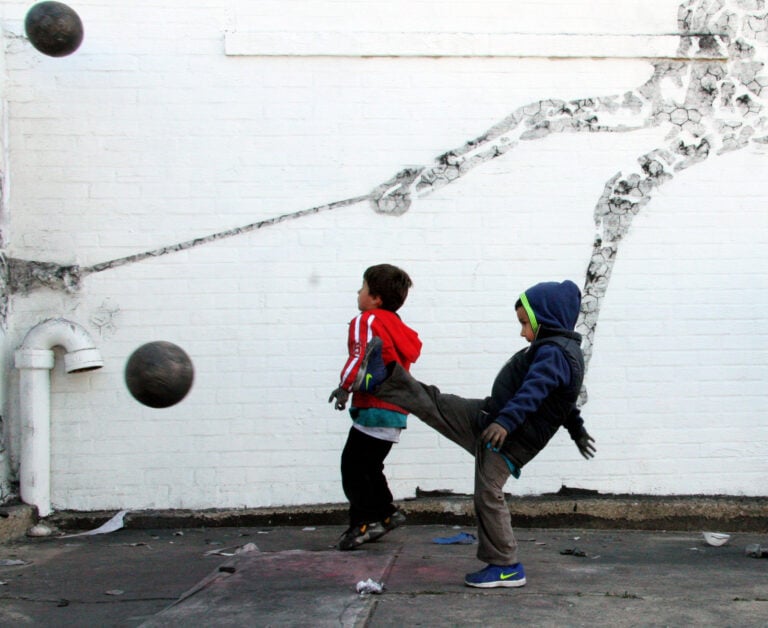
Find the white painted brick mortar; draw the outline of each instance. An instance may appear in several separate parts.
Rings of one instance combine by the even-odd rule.
[[[11,298],[4,363],[30,327],[47,317],[64,316],[87,327],[104,355],[105,368],[88,374],[64,375],[59,352],[53,375],[53,505],[62,509],[246,507],[344,501],[337,467],[350,422],[326,403],[344,361],[346,324],[356,314],[356,293],[365,267],[385,260],[405,267],[416,283],[400,315],[421,334],[425,350],[412,372],[448,392],[484,397],[503,362],[523,345],[512,307],[518,292],[537,281],[570,278],[582,285],[594,237],[593,209],[610,176],[637,168],[636,157],[664,144],[667,129],[652,128],[632,133],[556,135],[521,145],[456,182],[419,199],[400,217],[378,215],[362,202],[89,275],[75,294],[43,289]],[[13,0],[3,7],[11,192],[7,205],[6,257],[88,266],[199,238],[273,217],[366,194],[405,167],[430,164],[437,156],[478,136],[518,107],[545,98],[565,99],[625,92],[647,80],[653,68],[644,60],[266,58],[224,55],[225,29],[279,31],[291,27],[306,34],[349,19],[349,31],[365,30],[367,10],[385,32],[404,3],[195,2],[182,11],[172,2],[115,3],[83,0],[76,5],[87,27],[83,48],[69,58],[45,58],[18,37],[27,4]],[[602,309],[588,379],[587,427],[597,440],[598,456],[586,463],[563,432],[507,489],[517,495],[555,491],[563,484],[609,492],[764,495],[768,359],[768,225],[765,150],[756,147],[715,158],[679,174],[641,211],[624,241]],[[494,27],[487,16],[501,12],[526,32],[537,32],[536,12],[550,11],[549,31],[667,34],[675,27],[676,3],[647,2],[592,2],[449,2],[453,13],[430,1],[408,3],[413,33],[430,18],[433,30]],[[472,492],[470,457],[413,418],[386,464],[396,498],[412,496],[416,487]],[[134,402],[123,385],[124,363],[135,347],[152,340],[174,341],[188,352],[196,366],[194,388],[182,404],[156,411]],[[3,411],[11,467],[18,469],[18,373],[8,366]]]

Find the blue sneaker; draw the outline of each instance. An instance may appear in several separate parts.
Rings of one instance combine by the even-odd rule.
[[[372,392],[387,378],[388,373],[382,357],[382,341],[379,337],[375,336],[367,343],[365,350],[356,378],[351,387],[352,391]]]
[[[521,563],[517,563],[506,567],[490,565],[479,571],[467,574],[465,577],[465,585],[473,587],[484,588],[507,587],[523,587],[526,583],[526,579],[524,569]]]

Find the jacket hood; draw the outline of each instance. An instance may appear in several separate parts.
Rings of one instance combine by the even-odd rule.
[[[529,317],[534,333],[543,327],[573,331],[575,327],[581,304],[581,292],[575,283],[569,280],[561,282],[544,282],[536,284],[521,294],[520,299]]]
[[[421,354],[422,343],[415,331],[403,323],[399,315],[393,312],[381,309],[370,310],[369,316],[374,318],[373,326],[374,332],[381,337],[384,343],[383,352],[383,358],[385,362],[395,360],[403,364],[409,364],[415,362]]]

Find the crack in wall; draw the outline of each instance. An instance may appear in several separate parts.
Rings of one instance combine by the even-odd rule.
[[[375,212],[399,217],[410,209],[414,197],[422,197],[455,181],[480,166],[525,143],[557,133],[621,133],[669,125],[666,144],[638,157],[636,171],[616,173],[607,183],[592,211],[596,229],[584,282],[582,306],[577,329],[583,334],[587,365],[591,357],[601,304],[607,291],[620,244],[640,210],[649,203],[655,190],[674,178],[675,174],[711,157],[747,147],[750,143],[767,144],[765,109],[768,79],[763,73],[768,47],[768,17],[765,0],[688,0],[678,6],[679,59],[653,62],[654,71],[648,82],[623,94],[570,100],[545,99],[522,106],[476,138],[438,156],[432,165],[405,168],[367,194],[289,214],[184,242],[82,268],[15,259],[8,260],[8,293],[25,293],[40,287],[76,291],[85,275],[198,246],[315,213],[368,201]]]

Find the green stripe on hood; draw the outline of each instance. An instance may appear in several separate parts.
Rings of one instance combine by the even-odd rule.
[[[526,289],[524,293],[520,298],[531,321],[534,332],[543,328],[568,330],[573,331],[579,315],[581,300],[581,293],[576,284],[569,280],[561,282],[542,282]]]
[[[529,319],[534,336],[537,333],[539,325],[532,307],[531,306],[524,291],[520,296],[521,302],[529,318]]]

